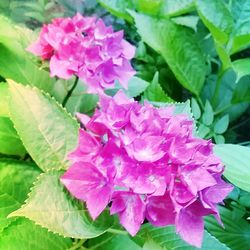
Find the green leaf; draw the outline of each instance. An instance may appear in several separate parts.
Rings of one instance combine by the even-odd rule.
[[[0,117],[0,152],[1,154],[12,155],[16,155],[23,156],[26,152],[26,151],[21,140],[20,139],[14,127],[12,122],[9,118],[5,117]]]
[[[227,130],[229,123],[229,115],[227,114],[225,115],[218,120],[214,125],[214,132],[218,134],[222,134],[223,133]]]
[[[158,72],[156,73],[155,74],[151,84],[149,85],[143,95],[143,99],[144,99],[155,102],[173,102],[173,100],[169,97],[166,95],[161,86],[159,83],[159,74]]]
[[[36,178],[41,172],[34,164],[26,162],[19,161],[12,159],[0,159],[0,236],[3,229],[8,226],[8,225],[13,219],[7,219],[8,214],[12,212],[21,207],[21,206],[27,197],[28,193]],[[0,244],[0,250],[1,248],[1,242]]]
[[[134,5],[133,4],[133,0],[97,0],[102,6],[108,10],[111,14],[124,19],[130,22],[132,22],[132,20],[131,16],[127,13],[126,9],[133,9]]]
[[[234,70],[237,74],[237,78],[238,80],[244,76],[246,75],[250,75],[250,58],[243,58],[245,59],[240,59],[233,62],[232,65]]]
[[[128,88],[126,89],[117,81],[114,88],[105,90],[106,94],[111,95],[109,96],[114,96],[118,91],[122,89],[129,97],[136,97],[140,95],[140,94],[146,90],[149,85],[150,84],[146,81],[138,77],[133,77],[129,80],[128,84]]]
[[[153,250],[151,249],[158,250],[164,250],[161,246],[154,241],[152,240],[147,240],[143,246],[142,250]]]
[[[237,82],[236,87],[233,93],[232,102],[234,104],[244,102],[250,102],[250,75],[247,75],[243,77]]]
[[[171,20],[177,24],[188,27],[194,30],[195,31],[197,31],[197,27],[199,19],[199,17],[194,15],[188,15],[186,16],[182,16],[171,18]]]
[[[163,15],[168,16],[178,16],[186,13],[192,10],[193,10],[194,4],[194,0],[163,0],[162,13]]]
[[[250,168],[249,164],[250,160],[250,148],[238,145],[230,144],[221,144],[219,145],[215,145],[214,150],[215,154],[219,157],[220,157],[225,166],[224,176],[232,183],[238,187],[249,192],[250,192],[250,181],[249,183],[250,175]]]
[[[212,107],[209,101],[207,99],[206,101],[204,111],[204,112],[202,116],[202,121],[205,125],[209,126],[213,123],[214,117],[214,112]]]
[[[103,212],[95,222],[90,218],[86,209],[82,202],[79,202],[72,198],[70,194],[65,190],[63,185],[60,182],[60,173],[53,171],[40,175],[40,176],[34,186],[25,204],[18,210],[12,213],[10,216],[23,216],[32,220],[43,227],[47,228],[51,231],[55,232],[66,237],[79,238],[83,239],[96,237],[104,233],[111,225],[113,221],[112,217],[106,213],[108,211]]]
[[[204,138],[209,134],[210,130],[211,129],[203,124],[200,124],[199,128],[198,129],[198,133],[197,133],[199,137]]]
[[[225,143],[225,139],[224,136],[223,136],[219,134],[214,134],[214,137],[216,144],[224,144]]]
[[[234,29],[234,34],[233,32],[234,38],[233,45],[231,51],[233,53],[234,53],[248,46],[249,46],[250,32],[250,18],[249,20],[250,12],[250,0],[232,0],[232,14],[235,22]]]
[[[78,134],[78,123],[59,105],[58,105],[54,99],[38,90],[38,89],[18,84],[12,81],[9,81],[10,89],[10,110],[11,118],[19,135],[20,136],[25,147],[38,166],[45,171],[51,169],[66,169],[68,166],[67,154],[76,147]]]
[[[136,0],[138,1],[134,1],[137,5],[137,10],[140,12],[145,13],[151,15],[158,15],[162,5],[163,0],[153,0],[155,1],[149,0]]]
[[[0,250],[46,250],[65,250],[69,249],[72,245],[72,241],[68,238],[64,238],[58,235],[52,233],[28,220],[24,218],[20,218],[14,221],[5,229],[1,235],[0,240]]]
[[[206,226],[207,230],[219,240],[227,245],[230,249],[237,250],[249,249],[250,241],[250,226],[248,222],[247,223],[244,219],[238,218],[236,221],[233,216],[233,212],[224,207],[220,207],[220,212],[221,218],[225,228],[224,228],[220,225],[218,223],[212,216],[206,217],[205,222],[206,220]]]
[[[215,39],[216,40],[222,44],[226,44],[233,29],[234,23],[233,18],[224,1],[220,0],[198,0],[196,1],[197,5],[197,9],[200,16],[203,22],[207,27],[210,31]]]
[[[184,241],[176,234],[174,226],[158,227],[154,227],[147,223],[148,224],[144,224],[138,234],[133,238],[132,239],[139,245],[143,246],[145,242],[145,240],[150,239],[151,241],[151,239],[158,243],[163,249],[180,250],[193,250],[198,249],[189,245]],[[212,236],[206,231],[205,230],[203,242],[201,249],[205,249],[222,250],[229,250],[224,244],[220,243],[217,239]]]
[[[192,33],[189,29],[178,25],[167,19],[159,19],[140,14],[130,11],[131,14],[134,18],[138,32],[142,38],[142,40],[163,56],[176,77],[185,88],[198,95],[204,83],[206,71],[205,59],[203,54],[199,47],[199,46]]]
[[[128,85],[128,90],[126,91],[129,97],[134,97],[138,96],[143,92],[146,90],[149,85],[149,83],[148,82],[143,80],[143,79],[137,77],[133,77],[129,80]]]
[[[9,117],[9,113],[8,100],[8,94],[7,83],[0,83],[0,116],[2,116]]]
[[[110,249],[115,250],[141,250],[141,247],[136,244],[128,235],[122,235],[111,233],[106,233],[96,238],[90,239],[87,246],[92,250],[106,250]]]
[[[55,80],[49,76],[49,72],[38,68],[32,61],[28,56],[21,46],[21,45],[16,42],[12,41],[10,42],[8,38],[4,44],[0,42],[0,55],[1,53],[0,62],[0,75],[5,78],[9,78],[21,83],[27,85],[35,86],[46,91],[51,91],[53,85]]]
[[[192,98],[191,101],[191,107],[194,118],[197,120],[199,119],[201,115],[201,111],[198,103],[195,98]]]

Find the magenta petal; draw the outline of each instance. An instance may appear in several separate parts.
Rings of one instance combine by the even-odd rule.
[[[91,192],[88,196],[87,202],[87,207],[90,214],[93,219],[95,220],[107,206],[109,202],[111,197],[112,191],[111,187],[108,185],[105,186],[96,188],[96,189],[91,191]]]
[[[200,248],[202,244],[203,235],[204,231],[204,225],[203,218],[192,213],[186,209],[182,209],[184,210],[181,210],[177,217],[176,222],[176,230],[185,241],[194,246]]]
[[[130,192],[124,192],[120,191],[122,192],[117,192],[113,195],[112,200],[111,210],[113,214],[116,211],[118,211],[118,215],[120,220],[120,222],[129,233],[133,236],[138,232],[144,220],[145,216],[145,204],[140,196],[132,193]],[[121,212],[122,204],[126,204],[125,208],[124,208]],[[115,208],[112,209],[113,205]],[[118,203],[119,205],[116,204]]]
[[[81,163],[74,163],[66,172],[61,178],[61,181],[69,191],[72,195],[81,200],[87,202],[87,206],[92,217],[94,219],[103,211],[108,204],[111,196],[112,190],[107,180],[96,168],[96,167],[89,163],[79,162]]]
[[[148,199],[148,201],[146,209],[146,217],[149,222],[153,225],[158,226],[165,226],[170,225],[175,223],[175,217],[176,215],[174,206],[171,199],[170,198],[169,194],[166,192],[167,193],[163,196],[157,196],[155,197],[153,196]]]

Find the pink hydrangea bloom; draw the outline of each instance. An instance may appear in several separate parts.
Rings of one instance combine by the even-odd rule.
[[[69,79],[72,75],[76,75],[86,83],[88,87],[88,92],[97,93],[102,93],[105,88],[113,88],[115,80],[119,80],[120,84],[126,89],[128,81],[135,73],[129,61],[135,55],[135,47],[123,39],[123,31],[114,32],[111,26],[107,27],[101,19],[97,20],[93,17],[84,17],[78,14],[71,18],[58,18],[53,20],[52,23],[43,26],[38,40],[27,49],[44,60],[50,60],[50,68],[51,76],[57,76],[64,79]]]
[[[120,91],[113,97],[101,96],[99,106],[92,118],[82,114],[77,115],[84,128],[80,128],[79,144],[76,150],[69,155],[72,165],[61,178],[62,182],[75,197],[85,202],[93,220],[111,203],[110,214],[118,214],[121,223],[132,236],[137,233],[146,218],[154,226],[175,225],[177,233],[186,241],[194,246],[201,247],[204,227],[203,217],[210,214],[214,215],[220,223],[219,213],[217,207],[232,189],[232,186],[221,179],[224,168],[221,162],[213,153],[213,144],[209,141],[194,137],[193,132],[193,122],[184,114],[174,115],[174,106],[162,108],[155,108],[147,103],[143,105],[133,100],[129,99]]]

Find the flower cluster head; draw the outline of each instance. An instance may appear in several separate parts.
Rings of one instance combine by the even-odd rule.
[[[232,186],[223,181],[221,177],[224,168],[221,162],[213,153],[213,143],[193,136],[193,122],[184,114],[174,115],[174,106],[156,108],[148,103],[142,105],[132,99],[128,99],[121,90],[113,97],[101,96],[99,106],[92,118],[82,114],[77,114],[83,126],[79,132],[79,144],[76,150],[68,155],[73,164],[60,179],[73,196],[85,202],[92,218],[96,219],[105,208],[111,204],[110,214],[118,214],[120,222],[133,237],[138,231],[146,218],[152,225],[157,226],[175,225],[177,233],[187,242],[198,247],[201,246],[204,228],[203,217],[212,213],[220,223],[220,218],[216,205],[221,202],[232,189]]]
[[[88,87],[88,91],[94,93],[101,93],[106,88],[113,88],[115,80],[118,80],[123,87],[126,88],[128,81],[135,73],[130,64],[129,60],[133,58],[136,48],[123,39],[123,31],[114,32],[111,26],[107,27],[101,19],[98,20],[93,17],[85,17],[78,14],[71,18],[58,18],[53,20],[51,24],[43,26],[38,40],[27,49],[44,60],[50,60],[50,68],[51,76],[57,76],[64,79],[69,79],[72,75],[76,75],[86,83]]]

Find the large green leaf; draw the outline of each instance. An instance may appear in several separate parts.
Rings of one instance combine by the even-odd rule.
[[[78,131],[78,124],[54,99],[35,88],[18,84],[12,81],[9,81],[10,87],[10,110],[11,118],[19,135],[20,136],[25,147],[39,167],[44,170],[53,169],[66,169],[68,166],[67,154],[74,149],[77,143]]]
[[[126,9],[133,9],[134,5],[133,4],[133,0],[98,0],[98,2],[112,14],[120,18],[122,18],[130,22],[132,21],[132,19],[130,15],[126,12]]]
[[[47,231],[47,229],[42,228],[27,219],[23,218],[18,218],[17,220],[12,222],[0,235],[0,250],[65,250],[69,249],[72,245],[71,239],[60,236]]]
[[[232,0],[232,13],[235,23],[233,37],[234,35],[234,40],[231,52],[234,53],[247,46],[249,46],[250,42],[250,17],[249,19],[250,13],[250,0]]]
[[[245,75],[247,76],[242,77],[237,83],[236,87],[233,93],[232,103],[233,103],[250,102],[250,75]]]
[[[22,156],[24,155],[26,151],[21,140],[20,139],[15,129],[11,120],[7,117],[1,117],[0,115],[0,152],[1,154],[12,155],[18,155]]]
[[[232,64],[233,68],[237,74],[237,79],[239,79],[244,76],[246,75],[250,75],[250,58],[245,58],[243,59],[235,60]]]
[[[18,161],[13,159],[0,159],[0,232],[10,223],[12,219],[7,219],[7,215],[19,208],[20,208],[23,203],[26,199],[32,185],[36,178],[41,172],[35,165],[31,163]]]
[[[79,238],[92,238],[100,235],[106,231],[111,225],[114,219],[105,212],[94,222],[89,216],[87,210],[83,204],[73,199],[69,193],[65,191],[64,187],[60,182],[60,173],[56,172],[48,172],[41,175],[31,192],[27,201],[20,209],[12,213],[11,216],[24,216],[34,221],[38,224],[49,229],[50,230],[66,237]]]
[[[195,0],[163,0],[162,10],[162,14],[166,16],[175,16],[187,13],[188,12],[193,9]]]
[[[0,116],[4,116],[9,117],[8,98],[7,98],[8,96],[8,88],[7,83],[3,83],[5,82],[1,83],[0,84]]]
[[[35,65],[29,57],[26,51],[25,52],[20,44],[14,41],[9,42],[9,38],[3,43],[0,39],[0,55],[1,53],[0,62],[0,75],[5,78],[9,78],[21,83],[27,85],[35,86],[46,91],[50,91],[52,88],[55,80],[50,77],[48,72],[42,69]]]
[[[21,83],[26,84],[32,85],[47,91],[51,90],[55,80],[50,77],[48,72],[42,69],[35,65],[31,58],[31,54],[25,51],[27,46],[35,40],[35,32],[24,27],[16,25],[6,18],[0,15],[0,55],[1,53],[0,62],[0,75],[5,78],[10,78]]]
[[[231,33],[233,29],[234,23],[233,18],[224,1],[222,0],[197,0],[196,2],[199,15],[204,23],[210,31],[215,39],[216,40],[223,44],[227,43],[229,36]]]
[[[198,249],[189,245],[185,242],[176,234],[175,229],[173,226],[161,227],[154,227],[147,223],[147,224],[143,225],[140,231],[137,235],[137,236],[132,239],[138,244],[142,246],[148,238],[153,240],[157,243],[164,249],[168,249],[175,250],[175,249],[182,250],[191,250]],[[207,231],[205,231],[204,236],[203,243],[201,249],[205,249],[222,250],[229,250],[225,245],[220,242],[214,237],[210,235]]]
[[[142,248],[136,244],[128,235],[122,235],[110,233],[106,233],[96,238],[90,240],[89,239],[88,246],[91,250],[106,250],[110,249],[115,250],[139,250]]]
[[[208,217],[205,219],[206,223],[206,226],[207,230],[219,240],[227,245],[230,249],[234,250],[238,250],[249,249],[250,243],[250,226],[248,222],[243,219],[234,217],[234,213],[226,208],[220,206],[220,210],[221,218],[225,228],[224,228],[220,225],[218,223],[212,216]]]
[[[250,148],[238,145],[230,144],[221,144],[219,145],[215,145],[214,150],[215,154],[220,157],[222,161],[225,165],[225,169],[224,176],[231,182],[235,185],[246,191],[250,192],[250,164],[249,166],[250,160]]]
[[[191,31],[187,28],[178,25],[167,19],[159,19],[148,16],[142,14],[138,14],[134,12],[130,12],[133,16],[139,33],[144,41],[155,50],[162,55],[181,84],[193,93],[198,94],[203,86],[206,72],[205,59]]]

